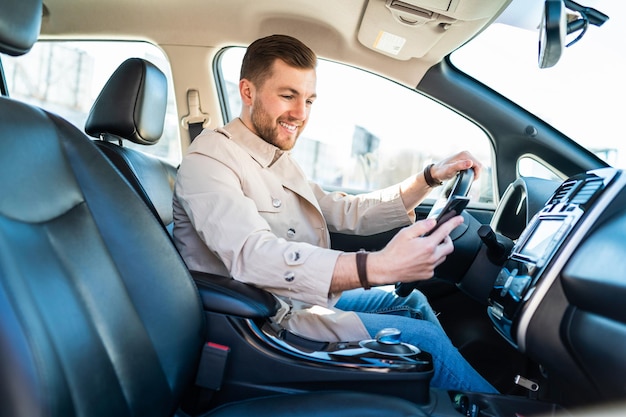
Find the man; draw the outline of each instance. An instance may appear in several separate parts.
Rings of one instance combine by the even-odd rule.
[[[434,220],[415,221],[414,209],[434,186],[471,166],[479,176],[481,165],[469,153],[463,152],[438,163],[397,185],[380,191],[358,196],[327,192],[309,182],[289,153],[306,124],[316,95],[316,56],[306,45],[289,36],[274,35],[252,42],[243,59],[239,87],[242,103],[241,116],[222,128],[201,133],[190,147],[180,166],[174,196],[175,242],[190,269],[228,276],[265,289],[281,299],[285,306],[275,319],[293,332],[314,339],[332,341],[370,339],[382,328],[397,327],[403,332],[404,341],[432,353],[436,372],[432,384],[441,388],[496,392],[462,357],[450,342],[424,296],[415,290],[410,297],[401,298],[389,291],[368,288],[431,278],[434,270],[454,248],[449,233],[463,221],[459,215],[445,223],[429,237],[421,237],[434,226]],[[358,234],[371,234],[406,225],[381,251],[366,253],[346,253],[330,249],[329,230]]]

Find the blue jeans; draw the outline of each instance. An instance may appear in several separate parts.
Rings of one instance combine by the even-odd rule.
[[[395,328],[400,330],[402,334],[402,341],[415,346],[431,354],[433,358],[434,375],[430,385],[441,389],[493,393],[497,393],[496,389],[490,384],[467,362],[453,345],[443,329],[424,295],[415,289],[408,297],[397,297],[392,287],[377,287],[370,290],[357,289],[344,292],[335,306],[340,310],[356,312],[373,338],[383,328]]]

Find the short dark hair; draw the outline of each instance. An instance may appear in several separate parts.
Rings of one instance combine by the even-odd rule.
[[[299,40],[293,37],[286,35],[275,34],[257,40],[250,44],[244,56],[241,68],[240,79],[248,79],[257,86],[261,86],[267,78],[271,76],[272,65],[276,59],[280,59],[288,65],[300,69],[315,69],[317,64],[317,58],[315,53],[307,46]]]

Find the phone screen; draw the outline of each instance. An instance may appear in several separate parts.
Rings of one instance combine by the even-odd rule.
[[[427,236],[433,233],[440,225],[444,223],[451,218],[455,216],[460,214],[465,208],[469,202],[469,197],[454,196],[443,203],[440,208],[437,208],[437,203],[433,208],[429,214],[428,218],[436,217],[437,221],[436,225],[432,230],[424,235]]]

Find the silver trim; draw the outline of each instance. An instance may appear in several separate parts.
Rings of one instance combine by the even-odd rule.
[[[417,356],[422,353],[418,348],[407,344],[403,344],[411,349],[411,353],[397,354],[376,351],[357,342],[328,342],[329,346],[335,350],[302,350],[287,341],[283,340],[277,335],[271,323],[267,321],[260,327],[251,319],[243,319],[242,321],[236,320],[232,321],[233,326],[243,329],[249,329],[252,337],[248,339],[257,350],[270,350],[284,354],[289,358],[302,360],[303,363],[326,366],[333,368],[343,369],[348,368],[366,372],[377,373],[412,372],[416,374],[431,371],[420,367],[431,364],[430,360],[425,360]],[[327,342],[318,342],[322,345]],[[278,325],[283,331],[282,326]]]
[[[526,352],[526,336],[530,322],[549,290],[560,274],[565,264],[570,258],[572,254],[581,242],[584,236],[595,223],[598,218],[617,195],[626,185],[626,175],[619,175],[623,171],[606,168],[615,172],[607,179],[616,181],[609,185],[586,215],[576,230],[571,236],[567,244],[562,248],[561,252],[555,260],[550,268],[545,270],[543,275],[526,305],[526,307],[519,317],[519,321],[516,336],[517,345],[520,352]],[[605,169],[589,171],[591,173],[604,171]],[[604,175],[598,175],[604,177]]]

